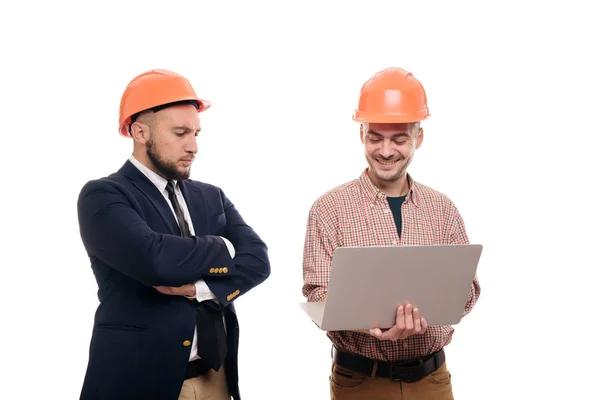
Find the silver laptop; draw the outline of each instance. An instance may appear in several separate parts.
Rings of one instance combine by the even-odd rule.
[[[460,322],[477,268],[482,250],[482,244],[463,244],[458,245],[384,246],[354,247],[340,247],[334,251],[326,301],[317,303],[313,302],[299,303],[301,307],[321,330],[330,331],[368,329],[377,326],[383,329],[391,327],[394,323],[396,310],[399,304],[410,303],[419,308],[421,316],[425,317],[428,325],[454,325]]]

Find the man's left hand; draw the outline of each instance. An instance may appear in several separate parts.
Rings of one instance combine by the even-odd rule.
[[[187,284],[182,286],[177,287],[163,286],[153,286],[156,290],[163,294],[168,295],[176,295],[190,297],[196,297],[196,289],[194,284]]]
[[[408,304],[404,305],[400,305],[397,309],[396,320],[394,326],[387,330],[383,331],[377,327],[370,330],[370,334],[381,340],[390,340],[394,341],[407,338],[412,335],[424,333],[428,326],[425,318],[421,317],[418,308],[414,308],[412,304]]]

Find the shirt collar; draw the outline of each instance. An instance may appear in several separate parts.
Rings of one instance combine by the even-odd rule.
[[[381,190],[375,186],[369,177],[367,172],[369,168],[365,168],[360,176],[359,181],[361,187],[363,191],[366,195],[367,199],[370,203],[374,203],[379,199],[377,198],[385,199],[388,197]],[[414,205],[419,206],[419,197],[418,188],[415,181],[411,177],[407,172],[407,178],[409,186],[409,190],[407,194],[407,200],[411,201]]]
[[[141,171],[158,189],[161,194],[165,192],[168,181],[164,178],[156,173],[145,166],[140,162],[131,154],[129,161]],[[177,183],[177,181],[174,182]]]

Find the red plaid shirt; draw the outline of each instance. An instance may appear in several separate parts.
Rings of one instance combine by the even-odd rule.
[[[357,246],[423,245],[446,244],[467,244],[468,239],[463,221],[457,209],[450,199],[443,194],[414,181],[408,176],[409,192],[401,208],[402,222],[402,236],[398,236],[397,228],[385,194],[372,184],[365,169],[359,178],[339,186],[327,192],[314,203],[310,211],[307,225],[303,259],[303,295],[311,302],[323,301],[326,295],[334,249],[338,247]],[[328,337],[338,349],[377,360],[393,362],[413,359],[433,353],[450,343],[454,330],[451,326],[430,326],[424,334],[413,335],[403,340],[393,341],[382,341],[367,334],[347,331],[327,332]],[[463,315],[469,314],[480,294],[480,285],[475,277]]]

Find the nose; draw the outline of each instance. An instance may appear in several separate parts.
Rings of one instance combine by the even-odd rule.
[[[187,153],[196,154],[198,151],[197,139],[195,135],[189,135],[190,139],[186,141],[186,145],[185,150]]]
[[[391,157],[394,154],[393,147],[390,140],[383,140],[383,142],[380,149],[380,153],[382,157],[387,158]]]

